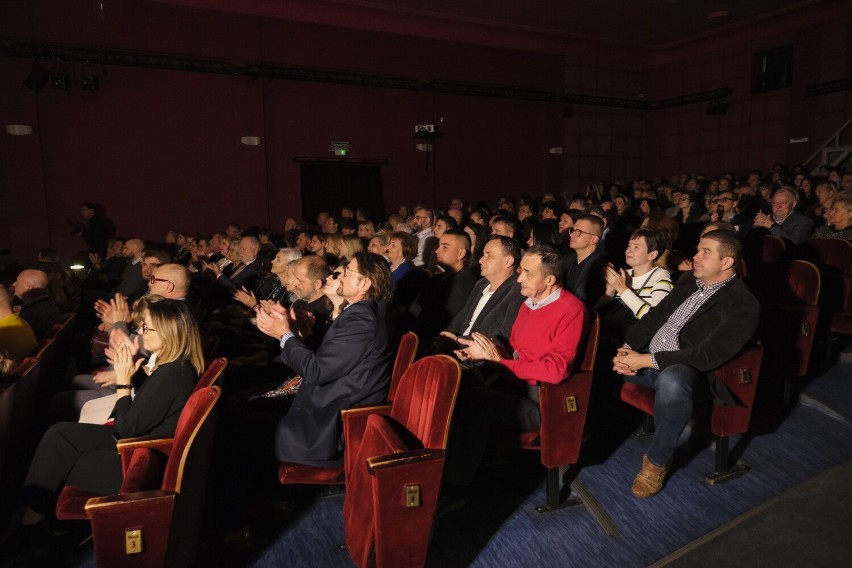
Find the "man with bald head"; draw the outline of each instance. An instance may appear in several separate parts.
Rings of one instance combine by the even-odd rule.
[[[185,300],[188,296],[191,283],[191,274],[187,268],[178,264],[164,264],[155,268],[149,278],[148,293],[152,295],[158,295],[168,299],[181,300]]]
[[[21,272],[12,286],[12,290],[20,305],[20,317],[30,324],[38,341],[48,335],[52,326],[63,318],[63,310],[48,296],[48,276],[41,270],[28,269]]]
[[[114,290],[115,293],[119,293],[133,301],[143,295],[147,287],[147,283],[143,276],[142,265],[145,246],[143,241],[137,238],[133,238],[126,241],[122,250],[123,256],[129,260],[123,272],[119,284]]]

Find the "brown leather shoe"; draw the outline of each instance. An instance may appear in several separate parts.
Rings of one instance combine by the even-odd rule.
[[[631,488],[633,495],[639,498],[645,498],[653,496],[661,491],[670,463],[663,467],[657,466],[650,461],[647,455],[643,455],[643,461],[642,468],[635,478]]]

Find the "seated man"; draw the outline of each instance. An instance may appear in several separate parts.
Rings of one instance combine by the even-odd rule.
[[[576,221],[570,233],[570,252],[562,260],[564,267],[561,281],[565,289],[569,291],[582,301],[589,307],[594,307],[604,292],[606,286],[602,271],[606,265],[607,259],[600,244],[600,240],[604,229],[604,224],[600,217],[586,213]]]
[[[731,224],[734,228],[741,240],[745,238],[752,228],[753,221],[736,212],[737,200],[737,195],[732,191],[728,190],[719,193],[718,197],[711,198],[710,204],[717,209],[711,212],[710,222],[726,222]]]
[[[205,267],[215,275],[217,284],[230,290],[237,290],[242,288],[253,289],[258,275],[258,265],[257,258],[261,249],[261,245],[258,239],[252,236],[241,237],[239,244],[239,255],[242,265],[234,270],[229,276],[225,276],[218,264],[210,263],[205,263]]]
[[[433,337],[439,333],[462,308],[477,279],[467,264],[470,258],[470,237],[462,230],[448,230],[439,238],[439,245],[435,253],[437,264],[443,271],[428,280],[405,314],[406,326],[424,339]],[[420,345],[427,346],[429,342],[425,341]]]
[[[536,381],[559,383],[568,378],[584,326],[585,309],[581,301],[560,287],[561,264],[558,252],[548,245],[537,245],[530,248],[522,258],[518,280],[522,295],[528,298],[521,306],[511,332],[511,347],[501,349],[490,339],[476,332],[470,340],[458,339],[465,348],[455,352],[462,361],[485,361],[496,363],[497,379],[487,386],[472,387],[463,392],[456,407],[445,470],[445,499],[442,514],[464,506],[464,498],[486,449],[491,425],[504,424],[524,430],[538,429],[541,419]]]
[[[632,327],[614,359],[614,370],[624,376],[625,380],[655,389],[655,430],[650,450],[643,458],[643,465],[632,486],[633,495],[642,498],[653,496],[661,490],[679,437],[692,415],[694,402],[717,399],[727,404],[734,404],[733,397],[713,371],[736,356],[747,344],[756,331],[759,321],[759,303],[735,273],[742,249],[739,239],[729,231],[710,231],[702,237],[693,260],[693,278],[681,278],[669,296]]]
[[[48,288],[48,277],[46,273],[40,270],[27,269],[21,272],[12,286],[12,292],[16,298],[16,302],[20,307],[19,316],[29,324],[35,334],[37,340],[41,340],[48,335],[53,325],[61,320],[64,315],[62,309],[49,297]]]
[[[520,263],[522,251],[519,244],[513,239],[501,236],[492,236],[485,245],[482,257],[479,262],[482,277],[475,285],[464,306],[455,316],[444,331],[432,340],[434,353],[450,354],[462,347],[458,342],[459,337],[469,339],[472,333],[478,332],[492,340],[498,345],[509,343],[509,336],[520,306],[524,300],[517,279],[517,269]]]
[[[758,212],[754,219],[754,227],[768,230],[768,234],[780,237],[794,244],[798,244],[808,239],[814,231],[814,222],[803,214],[796,211],[798,199],[797,193],[794,189],[783,187],[775,192],[772,197],[772,214],[768,215]]]
[[[122,252],[123,256],[128,260],[119,282],[112,292],[119,293],[128,298],[131,303],[140,297],[145,293],[147,282],[143,274],[142,265],[144,254],[145,244],[141,239],[135,238],[126,240]]]
[[[342,429],[340,423],[340,411],[359,404],[373,404],[386,400],[394,354],[387,314],[387,303],[391,292],[391,274],[386,262],[380,255],[358,252],[345,266],[340,277],[339,294],[349,302],[342,314],[333,321],[318,349],[313,352],[295,333],[295,324],[283,307],[258,311],[257,324],[260,331],[280,341],[282,351],[279,358],[302,379],[296,395],[263,400],[272,402],[261,406],[226,409],[221,418],[216,458],[219,469],[217,491],[224,528],[241,528],[229,534],[236,538],[247,536],[245,509],[249,490],[259,483],[274,481],[273,450],[275,459],[321,467],[339,467],[342,463]],[[253,484],[246,478],[253,475],[258,477]],[[244,466],[249,463],[255,465],[250,471]]]

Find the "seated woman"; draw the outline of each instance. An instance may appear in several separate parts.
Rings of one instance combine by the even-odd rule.
[[[654,264],[666,250],[666,236],[652,229],[638,229],[632,233],[625,255],[626,264],[631,268],[617,270],[610,263],[605,269],[606,290],[596,306],[601,316],[601,335],[612,340],[616,345],[622,343],[625,335],[630,326],[641,318],[671,292],[673,285],[669,271]]]
[[[387,257],[389,261],[393,279],[392,285],[393,295],[393,303],[400,307],[406,308],[413,301],[420,289],[423,279],[419,278],[416,270],[411,262],[417,254],[417,240],[411,235],[400,231],[392,233],[387,252]]]
[[[26,509],[13,542],[16,546],[43,549],[49,545],[50,534],[43,521],[55,507],[56,496],[64,485],[72,485],[88,491],[106,495],[118,493],[122,480],[121,458],[116,451],[116,440],[139,436],[173,437],[182,410],[204,365],[199,330],[189,306],[183,301],[164,300],[150,305],[142,327],[143,347],[152,354],[143,367],[144,358],[134,360],[135,348],[127,341],[112,353],[118,399],[113,410],[114,426],[60,422],[49,429],[39,444],[22,489],[22,499]],[[135,396],[130,396],[135,384]],[[17,552],[27,552],[18,548]]]
[[[852,241],[852,193],[848,192],[841,192],[829,201],[828,200],[826,215],[827,224],[817,229],[814,233],[811,238],[832,238]]]

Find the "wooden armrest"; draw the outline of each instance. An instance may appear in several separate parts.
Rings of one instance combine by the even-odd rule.
[[[427,449],[419,449],[382,456],[372,457],[367,459],[368,468],[371,474],[378,470],[393,467],[444,458],[445,450]]]
[[[391,410],[391,403],[385,403],[387,404],[364,406],[357,406],[341,411],[341,415],[343,419],[359,417],[360,416],[366,416],[372,414],[381,414],[388,415]]]
[[[125,503],[165,498],[172,498],[177,494],[173,491],[166,491],[159,489],[147,491],[138,492],[91,498],[86,503],[85,508],[86,512],[118,506]]]
[[[174,442],[174,438],[167,438],[149,436],[145,437],[139,437],[123,439],[117,441],[116,446],[117,453],[122,454],[129,451],[140,448],[144,448],[159,449],[163,450],[170,449]]]

